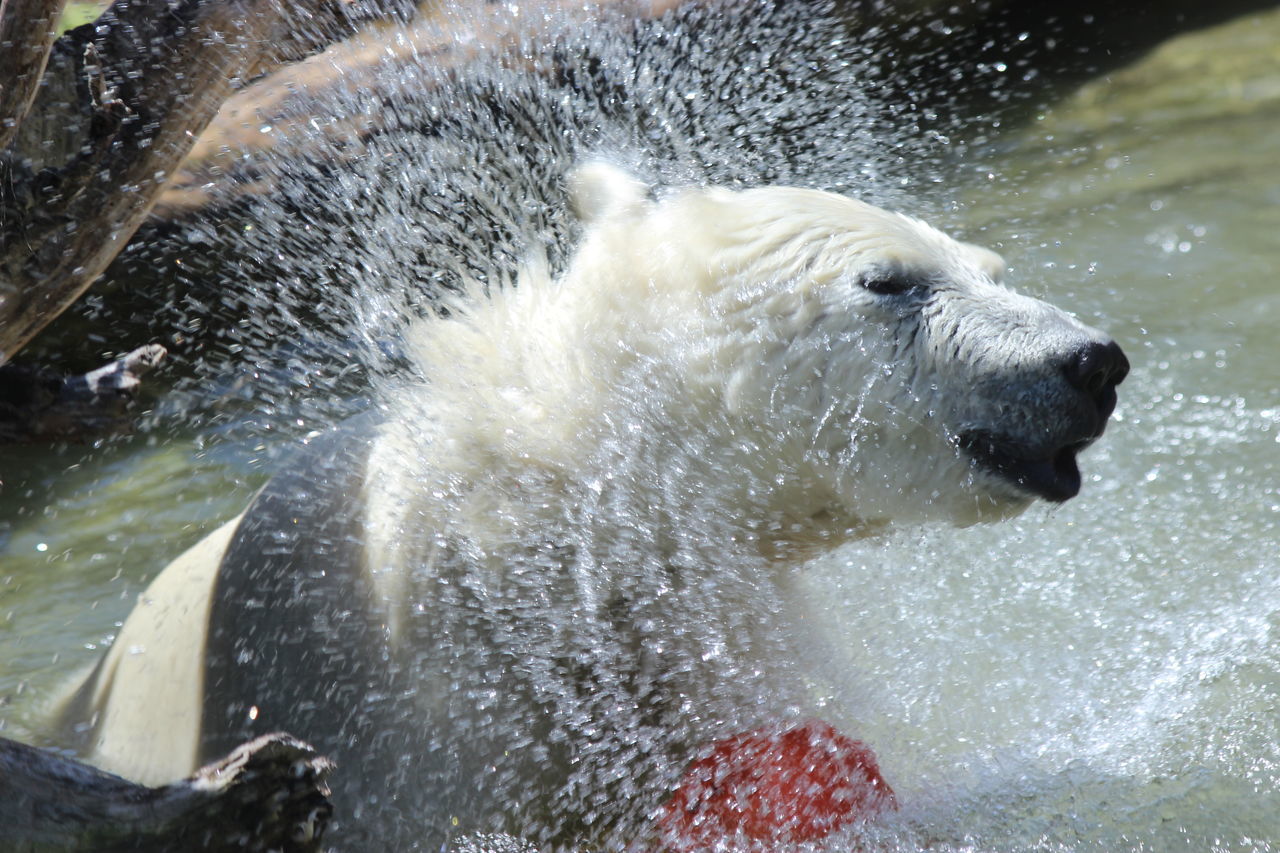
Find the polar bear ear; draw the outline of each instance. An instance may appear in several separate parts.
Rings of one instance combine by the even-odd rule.
[[[574,169],[567,178],[571,200],[575,213],[587,225],[605,218],[636,213],[646,204],[649,188],[617,167],[601,162],[592,162]]]
[[[963,243],[965,249],[976,266],[996,283],[1000,283],[1004,278],[1006,267],[1006,263],[1002,256],[993,251],[973,244]]]

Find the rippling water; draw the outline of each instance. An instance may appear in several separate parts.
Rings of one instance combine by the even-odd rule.
[[[1267,849],[1280,842],[1280,402],[1276,331],[1280,326],[1280,150],[1276,146],[1280,70],[1265,48],[1247,62],[1258,31],[1280,33],[1280,15],[1175,44],[1171,58],[1241,53],[1238,67],[1214,67],[1222,86],[1179,101],[1174,71],[1120,74],[1020,126],[986,129],[987,143],[927,167],[946,181],[898,182],[902,162],[872,178],[873,194],[1006,255],[1014,286],[1074,311],[1122,341],[1134,365],[1108,436],[1082,458],[1086,484],[1078,500],[997,526],[915,531],[852,545],[806,569],[802,582],[813,594],[813,659],[829,679],[828,717],[873,745],[904,809],[882,828],[885,846],[905,848]],[[150,576],[215,522],[235,514],[266,476],[285,438],[323,425],[332,412],[256,402],[244,408],[190,410],[172,401],[159,407],[177,426],[98,446],[2,452],[5,488],[0,497],[0,729],[7,737],[38,738],[44,700],[71,672],[94,661]],[[809,163],[796,167],[820,182],[845,180]]]

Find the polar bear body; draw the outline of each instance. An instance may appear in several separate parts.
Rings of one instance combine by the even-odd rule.
[[[561,277],[531,264],[515,285],[457,301],[413,330],[409,344],[419,371],[372,431],[329,435],[261,494],[219,547],[177,561],[180,567],[218,562],[206,623],[189,626],[206,666],[192,677],[187,748],[156,753],[128,747],[165,722],[167,711],[147,704],[146,656],[113,652],[73,701],[67,718],[94,719],[86,750],[122,773],[148,779],[178,775],[257,733],[285,729],[338,759],[339,838],[353,845],[438,843],[461,831],[509,831],[543,844],[585,839],[608,847],[636,837],[696,745],[804,710],[806,680],[789,653],[788,576],[804,558],[889,524],[940,518],[964,524],[1016,514],[1037,496],[1062,501],[1080,486],[1074,453],[1100,435],[1125,368],[1115,344],[1054,308],[1000,286],[1000,258],[903,216],[830,193],[785,187],[682,189],[660,198],[611,166],[592,164],[571,178],[586,234]],[[126,623],[116,647],[144,648],[155,618]]]

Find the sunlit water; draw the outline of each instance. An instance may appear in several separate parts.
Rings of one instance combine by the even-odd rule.
[[[874,98],[844,100],[832,123],[846,128],[841,139],[787,155],[769,149],[761,109],[742,130],[712,121],[709,132],[749,136],[753,146],[715,145],[658,134],[648,156],[645,135],[606,141],[649,178],[667,181],[761,179],[846,187],[876,202],[902,207],[1005,254],[1015,286],[1073,311],[1121,340],[1134,365],[1110,431],[1082,460],[1086,484],[1079,499],[995,527],[911,531],[851,546],[805,570],[804,585],[812,591],[812,663],[825,676],[828,717],[874,746],[904,809],[874,832],[889,849],[1269,849],[1280,842],[1280,410],[1275,331],[1280,325],[1280,157],[1274,143],[1280,112],[1264,94],[1234,110],[1212,91],[1220,115],[1199,105],[1127,105],[1123,121],[1096,123],[1071,100],[1023,128],[986,130],[991,142],[951,159],[943,142],[897,139],[892,154],[873,154],[881,139],[847,127],[876,110]],[[145,584],[168,559],[245,503],[290,439],[336,418],[344,406],[290,404],[284,397],[308,394],[295,373],[242,405],[218,409],[206,400],[161,404],[158,424],[143,435],[97,447],[4,451],[5,490],[0,495],[0,718],[5,736],[37,739],[46,699],[71,673],[95,660]],[[422,225],[421,198],[364,196],[348,205],[350,265],[334,272],[334,254],[285,259],[299,277],[313,276],[335,307],[360,318],[349,349],[370,375],[391,374],[397,366],[390,325],[415,298],[402,270],[433,266],[405,241],[368,241],[381,230],[409,236]],[[291,320],[286,310],[236,342],[261,359]],[[547,234],[572,233],[560,211],[533,211]],[[1248,74],[1275,87],[1280,72],[1264,64]],[[364,277],[353,303],[334,280]],[[472,274],[485,275],[491,256],[468,255]],[[501,250],[515,252],[527,234],[506,234]],[[459,122],[484,112],[463,100]],[[410,169],[390,148],[386,169]],[[426,71],[409,70],[399,82],[412,87]],[[1221,34],[1229,51],[1247,28]],[[637,101],[660,117],[673,105]],[[286,235],[292,223],[282,217],[267,228]],[[820,104],[833,90],[819,87],[808,96]],[[854,60],[870,46],[838,48]],[[512,217],[494,200],[495,220]]]

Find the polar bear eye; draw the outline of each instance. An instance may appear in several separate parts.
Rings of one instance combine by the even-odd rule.
[[[859,283],[861,287],[871,292],[881,295],[898,295],[916,289],[921,283],[919,279],[899,271],[873,271],[865,274],[860,278]]]

